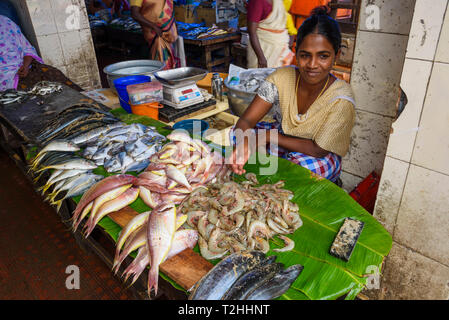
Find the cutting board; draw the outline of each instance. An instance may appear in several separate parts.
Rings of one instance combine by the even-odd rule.
[[[213,264],[212,264],[197,253],[190,249],[186,249],[177,255],[167,260],[160,265],[160,271],[162,272],[173,280],[179,285],[186,290],[191,289],[209,270],[213,268]],[[130,207],[126,207],[121,210],[108,215],[112,220],[123,228],[132,218],[139,213]]]

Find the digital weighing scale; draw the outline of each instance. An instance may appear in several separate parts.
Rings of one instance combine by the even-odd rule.
[[[181,109],[190,106],[204,102],[204,98],[196,84],[196,82],[202,79],[207,75],[207,71],[199,68],[187,67],[173,69],[156,72],[154,75],[163,85],[163,101],[162,103],[177,109]]]
[[[177,109],[181,109],[189,106],[204,102],[204,98],[199,89],[194,81],[189,81],[184,83],[180,83],[176,85],[163,84],[163,103]]]

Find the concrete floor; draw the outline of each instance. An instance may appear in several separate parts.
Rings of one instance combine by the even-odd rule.
[[[39,194],[35,192],[31,184],[0,146],[0,224],[0,299],[21,300],[47,299],[56,300],[110,300],[133,300],[133,295],[96,255],[83,251],[76,242],[72,234],[61,221],[54,208],[46,204]],[[76,266],[79,270],[79,289],[67,289],[66,284],[67,278],[69,284],[76,284],[72,279],[75,274],[73,269],[66,270],[68,266]]]

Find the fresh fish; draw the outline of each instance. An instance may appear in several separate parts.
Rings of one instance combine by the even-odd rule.
[[[63,180],[63,185],[58,189],[53,191],[47,198],[48,200],[49,198],[50,203],[57,206],[57,202],[55,200],[58,195],[59,194],[63,191],[69,190],[75,186],[84,182],[90,178],[97,175],[95,175],[91,173],[83,173],[76,176]]]
[[[94,201],[91,212],[90,216],[90,220],[93,220],[98,210],[103,204],[116,198],[122,194],[132,186],[132,184],[127,184],[111,190],[97,197]]]
[[[171,165],[167,165],[166,167],[166,171],[167,177],[186,187],[187,187],[191,192],[192,188],[190,184],[184,174],[178,169],[175,166]]]
[[[127,143],[125,146],[125,150],[129,156],[130,155],[131,157],[135,157],[140,154],[147,150],[150,146],[147,144],[143,142],[144,138],[145,137],[141,137],[135,141],[131,143]]]
[[[77,151],[81,149],[73,143],[69,141],[65,140],[53,140],[53,141],[46,145],[43,149],[39,151],[35,158],[38,159],[40,156],[49,151]]]
[[[151,211],[147,211],[138,215],[131,219],[125,227],[121,230],[116,243],[116,248],[115,257],[118,257],[121,249],[126,240],[130,235],[132,233],[137,229],[141,227],[145,224],[147,223],[149,215],[151,214]],[[114,262],[113,269],[115,265],[115,263]]]
[[[264,282],[252,291],[246,295],[243,299],[246,300],[270,300],[275,299],[279,297],[288,290],[292,283],[295,281],[302,271],[304,267],[298,264],[299,265],[293,265],[284,270],[281,271],[273,277]]]
[[[78,145],[82,145],[87,143],[87,142],[100,137],[105,133],[110,130],[120,127],[124,125],[122,122],[117,122],[107,125],[105,125],[100,127],[78,135],[72,138],[71,141],[76,144]]]
[[[251,252],[238,253],[234,253],[226,257],[214,266],[195,286],[192,293],[189,297],[189,300],[219,300],[230,287],[239,277],[262,263],[268,263],[265,258],[265,255],[259,251],[249,251]]]
[[[167,260],[188,248],[192,248],[195,246],[198,239],[198,234],[195,230],[189,229],[177,231],[176,230],[170,250],[166,257],[163,261]],[[148,266],[150,262],[149,251],[146,245],[140,248],[136,257],[123,273],[125,276],[125,282],[129,276],[134,275],[133,279],[131,284],[133,284],[144,270]]]
[[[85,158],[90,159],[92,159],[94,154],[98,151],[98,147],[97,145],[93,145],[93,146],[86,147],[83,151],[81,155]]]
[[[113,172],[117,172],[119,171],[121,167],[121,163],[119,158],[116,156],[104,162],[104,167],[106,171],[110,173]]]
[[[141,161],[136,161],[132,163],[127,167],[126,167],[124,171],[127,172],[133,171],[134,172],[138,172],[142,171],[149,165],[150,161],[149,159]]]
[[[105,137],[109,137],[110,138],[119,135],[131,133],[136,133],[140,135],[143,135],[145,131],[139,124],[134,124],[130,125],[116,128],[110,130],[105,133],[104,134]]]
[[[45,166],[36,171],[36,173],[46,170],[51,169],[86,169],[86,170],[98,168],[97,167],[92,161],[80,158],[73,158],[54,164]]]
[[[145,204],[153,209],[157,207],[160,203],[160,196],[158,193],[154,193],[152,192],[148,189],[142,186],[139,187],[140,191],[140,198],[142,199]]]
[[[43,194],[54,184],[58,182],[80,174],[88,171],[84,169],[77,170],[73,170],[67,169],[69,170],[58,170],[56,171],[61,173],[52,179],[52,175],[47,182],[42,188],[38,189],[38,191],[42,190],[42,194]]]
[[[83,182],[80,183],[68,191],[67,193],[61,200],[55,201],[57,208],[58,213],[62,204],[63,200],[83,194],[86,191],[94,184],[101,180],[104,177],[100,175],[91,175],[90,177]]]
[[[248,293],[252,291],[256,288],[263,282],[272,277],[283,269],[283,264],[279,263],[270,263],[265,265],[259,266],[249,271],[241,276],[228,290],[221,298],[221,300],[242,300]]]
[[[176,208],[174,204],[166,204],[165,208],[156,208],[150,216],[149,218],[147,234],[148,240],[147,244],[150,254],[150,262],[151,268],[148,277],[148,294],[149,296],[153,287],[156,295],[158,290],[159,265],[163,262],[170,250],[175,232],[176,222]]]
[[[119,159],[121,164],[121,170],[123,174],[125,172],[124,168],[125,170],[127,167],[135,162],[133,158],[129,156],[128,156],[126,152],[122,152],[118,154]]]
[[[116,198],[107,202],[102,205],[95,216],[91,215],[85,227],[86,228],[85,237],[87,238],[93,230],[94,228],[101,219],[107,215],[113,212],[118,211],[132,203],[138,198],[139,192],[139,188],[131,188],[126,191]]]
[[[94,185],[85,193],[84,193],[77,206],[73,215],[75,221],[85,207],[88,204],[99,196],[111,190],[126,184],[133,184],[137,181],[137,177],[131,175],[123,174],[121,175],[113,175],[105,178]]]
[[[137,161],[141,161],[148,160],[153,154],[157,153],[160,148],[160,145],[154,145],[150,147],[142,153],[136,156],[134,156],[134,159]]]
[[[117,273],[122,263],[130,253],[146,245],[147,241],[146,230],[146,225],[145,227],[141,227],[132,234],[128,241],[124,244],[122,252],[117,254],[114,259],[112,269],[115,274]]]

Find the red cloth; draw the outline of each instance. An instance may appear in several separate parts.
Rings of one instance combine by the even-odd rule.
[[[266,0],[249,0],[247,7],[247,20],[252,22],[256,22],[257,23],[267,18],[270,13],[271,13],[272,9],[272,4],[271,4]]]

